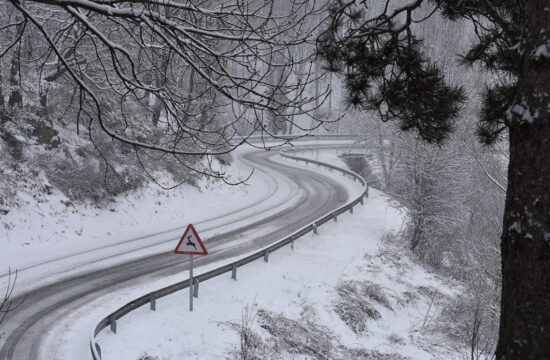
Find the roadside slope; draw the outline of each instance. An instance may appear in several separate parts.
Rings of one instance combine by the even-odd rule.
[[[105,330],[98,338],[104,359],[136,360],[146,353],[159,360],[178,359],[240,359],[243,349],[250,358],[257,359],[456,359],[460,356],[454,349],[454,343],[448,339],[439,319],[446,301],[456,295],[460,288],[410,260],[406,255],[406,250],[383,235],[400,229],[403,214],[391,205],[388,198],[374,189],[364,207],[356,207],[354,215],[347,214],[338,218],[338,222],[319,227],[319,235],[307,235],[295,243],[294,251],[287,247],[272,254],[267,264],[259,261],[239,269],[237,282],[223,276],[201,284],[194,312],[188,312],[186,293],[180,292],[158,302],[156,313],[143,308],[127,316],[117,334]],[[249,342],[243,347],[243,334]]]
[[[371,196],[362,207],[356,207],[353,215],[347,214],[319,228],[319,235],[306,235],[295,243],[294,250],[284,248],[270,255],[268,264],[258,261],[239,269],[237,282],[223,276],[202,284],[194,313],[187,312],[187,292],[180,292],[158,301],[156,313],[144,307],[127,316],[116,335],[108,330],[101,333],[97,340],[101,343],[103,359],[134,360],[147,358],[163,360],[174,359],[336,359],[347,360],[460,359],[459,345],[449,335],[453,327],[443,322],[446,306],[461,290],[460,285],[431,272],[414,261],[408,250],[391,235],[400,229],[404,216],[384,194],[371,189]]]
[[[183,273],[187,266],[186,262],[171,255],[172,243],[166,243],[164,252],[157,255],[145,257],[99,271],[86,273],[51,284],[27,294],[24,308],[6,319],[5,327],[7,334],[2,340],[0,351],[0,359],[31,359],[67,356],[71,359],[75,358],[74,352],[57,350],[65,345],[78,347],[77,358],[86,350],[89,337],[89,329],[93,327],[93,322],[129,296],[125,289],[147,284],[170,275]],[[277,155],[272,152],[258,152],[250,159],[257,167],[266,167],[278,173],[295,187],[302,189],[303,193],[298,198],[298,203],[290,207],[267,213],[265,218],[259,219],[249,216],[252,221],[228,232],[208,237],[209,248],[214,250],[205,261],[198,261],[196,265],[203,265],[239,255],[264,246],[301,227],[346,202],[348,197],[348,190],[329,176],[317,172],[275,163],[269,159]],[[90,322],[76,329],[68,327],[75,318]],[[87,317],[77,316],[85,308]]]

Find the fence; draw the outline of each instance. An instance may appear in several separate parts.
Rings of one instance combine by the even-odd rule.
[[[359,196],[349,203],[335,210],[305,226],[288,236],[267,247],[260,250],[250,255],[228,264],[194,277],[194,282],[201,283],[207,280],[220,275],[231,272],[231,277],[236,278],[238,268],[261,258],[267,261],[269,254],[274,251],[289,244],[293,244],[295,240],[310,232],[317,233],[317,228],[321,225],[331,220],[336,220],[337,216],[348,211],[353,214],[353,207],[360,203],[363,204],[365,197],[368,197],[368,185],[365,179],[353,172],[339,167],[314,160],[290,154],[294,152],[308,150],[306,147],[298,149],[284,150],[280,152],[281,156],[290,159],[308,164],[314,164],[326,168],[330,170],[339,172],[346,176],[350,176],[354,181],[358,181],[363,185],[364,189],[360,196]],[[190,280],[188,279],[167,287],[151,292],[129,302],[105,317],[99,322],[93,330],[91,335],[90,344],[91,355],[94,360],[101,360],[101,350],[99,344],[96,343],[95,338],[101,331],[110,326],[111,330],[116,333],[117,321],[132,311],[140,307],[148,304],[153,311],[156,307],[156,300],[171,294],[177,291],[190,287]]]

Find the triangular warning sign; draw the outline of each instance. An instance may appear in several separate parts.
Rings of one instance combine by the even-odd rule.
[[[175,254],[205,255],[209,253],[208,252],[202,240],[199,236],[193,225],[189,224],[174,251]]]

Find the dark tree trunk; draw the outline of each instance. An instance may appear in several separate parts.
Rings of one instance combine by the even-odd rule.
[[[152,122],[155,127],[159,125],[158,124],[160,117],[162,109],[162,103],[159,99],[155,97],[154,103],[152,108],[153,112],[152,117]]]
[[[164,87],[166,84],[166,80],[165,73],[168,65],[168,61],[167,54],[162,53],[160,56],[160,65],[155,74],[155,87],[160,88]],[[153,111],[152,122],[155,127],[158,126],[159,121],[161,113],[164,107],[164,105],[160,99],[156,95],[152,109]]]
[[[519,91],[513,113],[514,117],[510,126],[510,160],[508,178],[508,186],[502,236],[502,307],[497,360],[533,360],[550,359],[550,108],[550,60],[548,52],[550,44],[550,17],[547,9],[549,0],[530,0],[525,2],[528,27],[525,36],[525,47]],[[541,45],[546,46],[546,56],[538,57],[533,56]]]
[[[39,102],[40,106],[38,111],[39,115],[47,118],[49,114],[48,105],[48,93],[49,89],[48,85],[43,85],[43,86],[39,91]]]
[[[17,51],[12,56],[10,71],[10,83],[13,87],[13,90],[12,90],[8,100],[8,104],[9,108],[13,109],[13,108],[17,107],[21,108],[23,99],[20,89],[19,79],[18,75],[19,73],[20,61],[19,56]]]
[[[195,70],[190,68],[189,73],[189,82],[188,91],[189,97],[190,98],[185,101],[185,111],[183,117],[183,123],[187,124],[190,120],[188,114],[194,113],[195,109],[194,110],[196,99],[192,100],[195,93]]]
[[[4,99],[4,95],[2,87],[2,69],[0,69],[0,113],[2,113],[4,109],[5,104]]]

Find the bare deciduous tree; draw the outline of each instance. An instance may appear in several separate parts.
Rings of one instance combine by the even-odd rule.
[[[0,326],[4,320],[9,313],[14,311],[22,305],[23,299],[14,300],[13,295],[18,275],[17,271],[13,272],[9,268],[6,288],[2,298],[0,298]],[[0,332],[0,339],[4,334],[4,332]]]
[[[53,87],[64,94],[57,107],[71,109],[78,133],[84,125],[91,137],[96,127],[113,139],[138,149],[177,155],[206,156],[226,153],[245,142],[252,133],[274,135],[263,116],[268,114],[303,130],[318,126],[320,122],[294,121],[299,117],[311,118],[314,111],[327,95],[328,91],[313,97],[307,89],[316,81],[310,70],[314,53],[314,37],[323,9],[313,0],[181,1],[161,0],[135,1],[72,0],[36,0],[28,1],[6,0],[0,2],[0,10],[6,14],[0,21],[0,59],[13,60],[9,79],[14,92],[9,97],[10,106],[2,106],[2,115],[11,116],[11,108],[22,105],[20,90],[28,83],[39,84],[40,103],[47,108]]]

